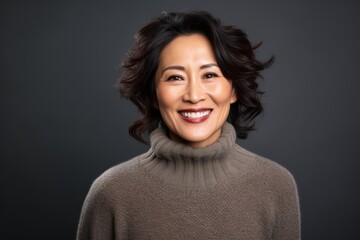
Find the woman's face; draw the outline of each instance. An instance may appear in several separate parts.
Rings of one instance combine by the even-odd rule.
[[[194,148],[199,148],[204,147],[213,143],[220,137],[221,132],[221,128],[228,116],[230,108],[230,104],[236,102],[236,96],[231,81],[225,78],[217,64],[210,42],[203,35],[197,34],[182,36],[177,37],[166,46],[161,53],[160,57],[159,66],[156,73],[156,93],[158,101],[156,105],[160,111],[162,118],[170,131],[170,138],[176,141],[188,144]]]

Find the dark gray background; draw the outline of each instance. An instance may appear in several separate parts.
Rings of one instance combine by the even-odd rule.
[[[264,41],[263,45],[257,52],[260,59],[265,59],[275,53],[276,61],[272,68],[265,72],[261,85],[266,94],[264,98],[265,112],[258,122],[256,131],[246,140],[237,142],[252,151],[272,159],[288,168],[297,180],[301,202],[303,239],[360,239],[359,220],[359,154],[360,116],[358,90],[360,86],[359,71],[360,41],[360,4],[356,1],[187,1],[21,1],[9,0],[0,2],[0,71],[1,85],[0,172],[1,180],[0,239],[74,239],[82,203],[93,180],[107,168],[145,151],[148,147],[136,142],[128,136],[127,127],[138,115],[136,109],[128,102],[121,100],[113,87],[118,71],[118,65],[131,44],[131,39],[137,29],[164,10],[202,9],[209,11],[226,23],[235,25],[245,30],[253,43]]]

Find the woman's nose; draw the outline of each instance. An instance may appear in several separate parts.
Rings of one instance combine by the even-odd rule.
[[[183,96],[183,100],[187,102],[196,103],[197,103],[206,99],[206,95],[204,87],[202,85],[200,80],[190,80],[186,89],[186,91],[184,95]]]

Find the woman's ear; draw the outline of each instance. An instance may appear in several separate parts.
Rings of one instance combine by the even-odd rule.
[[[232,89],[231,98],[231,104],[236,102],[237,100],[237,96],[235,92],[235,89]]]

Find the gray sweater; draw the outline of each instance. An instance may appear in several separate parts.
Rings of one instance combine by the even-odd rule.
[[[148,152],[111,168],[101,175],[93,184],[84,203],[78,228],[77,239],[97,239],[101,240],[116,239],[259,239],[281,239],[285,240],[300,239],[300,220],[299,205],[296,185],[292,176],[286,169],[271,161],[247,151],[235,143],[236,137],[235,131],[231,124],[225,123],[222,129],[222,135],[216,143],[200,149],[194,149],[189,146],[172,141],[167,137],[164,128],[158,128],[150,134],[151,147]]]

